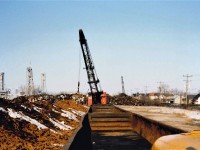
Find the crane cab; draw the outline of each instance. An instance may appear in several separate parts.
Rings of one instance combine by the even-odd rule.
[[[103,92],[101,95],[101,104],[108,104],[108,97],[106,92]]]
[[[88,98],[87,105],[90,106],[93,104],[103,104],[104,105],[109,103],[109,101],[108,96],[106,92],[100,92],[102,93],[97,93],[94,95],[92,95],[88,96]]]

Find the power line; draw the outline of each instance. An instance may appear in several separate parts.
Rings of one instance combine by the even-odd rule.
[[[79,91],[80,87],[80,80],[81,66],[81,48],[79,51],[79,64],[78,77],[78,86],[77,93],[81,92]]]

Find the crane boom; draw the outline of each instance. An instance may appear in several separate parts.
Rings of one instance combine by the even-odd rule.
[[[95,69],[94,64],[92,60],[91,54],[88,46],[87,41],[85,37],[82,29],[80,29],[79,32],[79,39],[83,55],[84,60],[87,73],[88,80],[88,84],[89,84],[92,97],[93,103],[100,103],[100,97],[102,93],[102,91],[100,91],[100,82],[97,76]]]

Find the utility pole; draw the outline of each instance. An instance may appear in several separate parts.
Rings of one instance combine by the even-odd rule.
[[[46,93],[46,75],[47,74],[43,73],[41,75],[41,89],[42,93]]]
[[[158,89],[159,87],[159,92],[161,95],[162,91],[162,84],[163,86],[164,82],[159,81],[161,82],[157,82],[159,85]]]
[[[164,82],[160,82],[162,81],[156,83],[160,84],[159,85],[158,89],[159,87],[159,98],[161,102],[161,98],[162,88],[162,84],[164,84]]]
[[[145,95],[147,95],[148,87],[150,86],[145,86]]]
[[[188,105],[189,104],[188,100],[188,96],[189,82],[192,81],[188,79],[193,76],[191,75],[186,74],[188,75],[184,75],[182,76],[186,78],[186,80],[182,80],[186,82],[186,89],[185,93],[186,99],[186,104]]]
[[[124,82],[123,77],[124,76],[121,76],[121,80],[122,88],[122,93],[125,94]]]

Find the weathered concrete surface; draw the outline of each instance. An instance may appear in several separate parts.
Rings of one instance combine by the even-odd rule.
[[[194,130],[200,130],[200,120],[196,117],[198,119],[193,119],[196,114],[197,113],[198,115],[198,112],[193,113],[194,112],[188,112],[184,114],[184,110],[178,110],[170,108],[160,107],[156,107],[136,106],[123,106],[119,105],[121,106],[115,106],[123,110],[134,113],[133,114],[132,120],[133,124],[133,129],[140,135],[145,138],[151,143],[153,144],[159,137],[166,135],[181,133],[186,132],[190,132]],[[189,113],[194,114],[192,115],[188,115]]]
[[[121,105],[120,107],[119,105],[115,107],[131,112],[135,114],[138,114],[145,117],[146,118],[160,122],[167,125],[172,126],[185,131],[188,132],[190,132],[194,130],[200,130],[200,118],[189,116],[189,112],[191,114],[195,114],[192,116],[196,116],[195,115],[200,117],[200,112],[181,109],[172,108],[149,106],[150,107],[142,106],[125,106]]]

